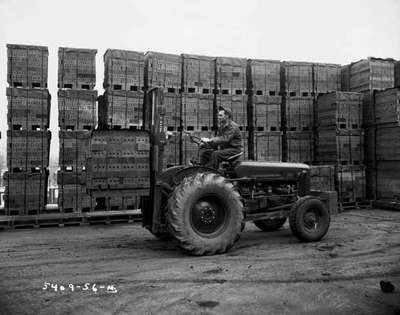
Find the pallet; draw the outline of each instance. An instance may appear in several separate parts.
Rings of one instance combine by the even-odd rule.
[[[373,203],[374,208],[376,208],[386,210],[400,211],[400,200],[375,200]]]
[[[17,229],[22,228],[56,227],[88,225],[93,224],[105,224],[128,223],[141,222],[141,213],[139,209],[133,210],[103,211],[80,213],[53,213],[34,215],[3,216],[0,216],[0,229],[11,228]]]
[[[339,212],[342,212],[354,210],[363,210],[372,209],[373,205],[372,201],[370,200],[362,200],[364,201],[345,202],[339,202],[338,205]]]

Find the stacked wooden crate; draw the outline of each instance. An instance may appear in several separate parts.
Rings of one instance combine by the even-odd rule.
[[[396,120],[396,92],[392,91],[385,92],[376,99],[376,95],[380,93],[379,91],[395,87],[395,62],[391,59],[383,59],[370,57],[342,67],[342,87],[349,91],[361,92],[363,96],[363,109],[362,124],[365,130],[365,149],[366,155],[365,159],[367,168],[367,198],[372,199],[394,196],[390,187],[395,187],[392,182],[391,176],[397,176],[396,171],[396,162],[388,162],[391,161],[396,161],[396,157],[390,156],[390,152],[397,146],[393,146],[392,131],[396,132],[396,128],[392,129],[393,125]],[[388,185],[389,190],[385,192],[384,184]],[[380,177],[378,186],[378,173]],[[393,170],[391,173],[389,169]]]
[[[247,159],[249,155],[248,148],[248,137],[249,139],[247,112],[247,97],[246,93],[247,87],[247,60],[242,58],[220,57],[216,57],[215,86],[216,109],[222,107],[230,111],[233,115],[232,119],[238,124],[242,134],[242,140],[244,153],[243,158]],[[217,109],[214,114],[214,125],[217,126]]]
[[[182,100],[182,56],[178,55],[155,52],[150,52],[145,53],[145,64],[144,85],[147,90],[153,87],[161,87],[164,91],[164,99],[166,111],[165,119],[167,130],[175,133],[165,148],[164,155],[164,167],[166,167],[180,164],[182,161]]]
[[[255,59],[248,61],[248,72],[247,76],[249,93],[248,94],[249,100],[248,104],[252,110],[253,114],[249,122],[250,128],[250,134],[249,141],[253,142],[248,149],[254,148],[253,159],[261,161],[282,161],[281,143],[282,139],[281,124],[281,103],[282,99],[279,94],[280,90],[280,62],[275,60],[267,60]]]
[[[400,87],[400,61],[398,61],[395,63],[395,67],[394,71],[395,69],[394,75],[395,85],[393,86],[398,87]]]
[[[367,143],[366,150],[368,194],[371,199],[387,199],[391,200],[395,199],[400,200],[400,88],[393,88],[375,93],[373,105],[374,111],[375,124],[370,126],[367,130],[366,139]]]
[[[114,129],[112,130],[126,129],[137,130],[141,128],[143,124],[144,72],[144,55],[140,52],[108,49],[104,55],[104,67],[105,69],[103,86],[106,90],[104,94],[104,102],[99,102],[99,127],[102,129]]]
[[[362,94],[353,92],[333,92],[318,96],[316,112],[318,124],[317,129],[316,162],[319,164],[327,164],[334,165],[335,169],[335,180],[339,201],[344,202],[353,202],[365,200],[366,196],[365,167],[363,163],[364,159],[364,132],[362,128]]]
[[[342,67],[342,88],[344,91],[359,92],[363,93],[363,122],[366,129],[370,125],[374,124],[373,109],[373,92],[383,90],[394,87],[395,82],[394,75],[395,63],[393,59],[385,59],[369,57]]]
[[[143,122],[143,115],[145,63],[143,52],[108,49],[104,55],[104,77],[103,86],[106,92],[98,99],[99,107],[99,130],[93,131],[90,146],[90,158],[88,162],[88,188],[91,193],[94,211],[138,209],[139,195],[146,192],[139,190],[141,184],[145,188],[148,184],[141,179],[148,177],[149,169],[143,167],[143,159],[149,159],[149,154],[137,156],[137,145],[142,146],[141,142]],[[139,176],[139,172],[145,172],[145,176]]]
[[[60,143],[59,152],[59,166],[60,170],[57,175],[57,182],[59,189],[59,194],[58,203],[60,211],[65,213],[74,212],[78,213],[91,211],[92,207],[92,203],[91,198],[86,189],[86,160],[89,156],[89,142],[92,130],[97,126],[96,112],[97,91],[93,90],[96,83],[95,59],[97,51],[90,49],[64,48],[59,48],[58,57],[58,93],[59,139]]]
[[[49,154],[51,134],[49,130],[50,104],[50,95],[47,89],[48,47],[36,46],[14,45],[8,44],[8,59],[7,80],[9,84],[7,91],[8,108],[7,121],[8,125],[7,138],[7,164],[8,170],[3,177],[6,186],[4,195],[5,205],[5,214],[10,215],[33,214],[41,213],[45,208],[47,196]]]
[[[314,90],[313,83],[313,64],[306,62],[282,62],[281,77],[283,93],[282,109],[283,135],[283,160],[293,162],[312,162],[314,155],[314,144],[313,131],[314,113],[313,94]]]
[[[120,130],[97,130],[92,133],[90,144],[90,158],[88,159],[87,184],[93,199],[93,207],[95,211],[104,211],[137,209],[139,205],[140,196],[149,194],[150,178],[149,162],[150,154],[150,140],[148,132],[144,131]]]
[[[183,79],[182,92],[182,130],[193,134],[198,137],[210,137],[214,135],[214,102],[215,76],[215,58],[206,56],[182,54]],[[187,135],[183,134],[182,140],[183,162],[186,166],[189,162],[199,162],[199,150],[198,145],[194,144]],[[170,156],[175,155],[171,151]]]
[[[341,65],[337,64],[321,63],[314,63],[313,68],[314,95],[317,96],[321,94],[336,91],[341,91]]]

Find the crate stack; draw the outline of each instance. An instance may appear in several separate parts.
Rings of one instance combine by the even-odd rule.
[[[369,199],[386,200],[400,200],[400,88],[392,88],[387,90],[375,92],[373,105],[374,111],[375,124],[367,129],[366,141],[368,141],[366,148],[367,178],[367,190]]]
[[[183,77],[182,94],[182,130],[189,132],[198,137],[212,137],[214,134],[214,122],[213,118],[214,110],[214,96],[213,92],[215,87],[215,58],[211,57],[195,55],[183,54],[182,57]],[[183,134],[182,142],[183,162],[186,166],[190,162],[199,162],[199,150],[198,145],[194,144],[187,135]]]
[[[91,193],[94,211],[108,211],[138,209],[139,205],[140,196],[149,195],[150,177],[149,163],[150,153],[150,140],[148,132],[144,131],[120,130],[97,130],[93,132],[90,144],[90,148],[91,156],[88,160],[87,181],[87,185]]]
[[[248,71],[249,105],[252,109],[253,113],[253,117],[249,123],[250,127],[250,141],[253,141],[254,154],[253,156],[255,160],[264,161],[282,161],[282,150],[281,113],[281,106],[282,98],[279,94],[280,90],[280,62],[275,60],[259,60],[255,59],[248,61]]]
[[[90,150],[91,159],[88,163],[88,187],[91,193],[93,210],[116,210],[137,208],[137,202],[140,198],[135,195],[137,191],[132,191],[132,182],[135,176],[133,168],[136,156],[133,151],[137,136],[143,126],[144,79],[145,69],[144,53],[135,51],[119,50],[108,49],[104,55],[104,77],[103,86],[106,92],[98,98],[99,109],[98,118],[99,122],[98,129],[92,135]]]
[[[393,86],[398,87],[400,87],[400,61],[398,61],[395,63],[394,70],[394,81],[395,85]]]
[[[220,57],[216,57],[215,87],[216,109],[214,115],[214,126],[217,127],[217,110],[221,107],[228,109],[233,115],[232,119],[238,124],[242,134],[242,138],[244,154],[242,158],[247,159],[249,155],[248,148],[248,142],[249,134],[248,130],[247,107],[247,60],[242,58]]]
[[[89,144],[91,133],[95,128],[97,124],[97,110],[96,106],[97,96],[97,91],[93,90],[96,83],[96,74],[95,59],[97,50],[89,49],[65,48],[59,48],[58,55],[58,88],[59,139],[60,144],[59,151],[59,166],[60,170],[57,174],[57,182],[59,189],[58,205],[61,212],[66,213],[74,212],[78,213],[91,211],[92,207],[91,196],[87,193],[86,180],[86,160],[89,156]]]
[[[362,122],[365,132],[365,146],[364,150],[366,153],[365,161],[367,166],[367,179],[368,177],[367,197],[371,199],[383,197],[377,192],[380,188],[374,188],[377,182],[377,174],[387,174],[388,170],[381,172],[377,172],[377,168],[384,169],[389,165],[385,162],[383,164],[379,161],[388,161],[387,156],[376,158],[373,153],[376,149],[375,143],[385,146],[390,145],[389,151],[392,147],[392,141],[385,136],[380,137],[389,130],[396,130],[394,129],[383,129],[382,126],[389,126],[395,117],[388,119],[378,119],[377,115],[382,111],[375,106],[387,107],[381,99],[377,103],[375,99],[376,94],[386,89],[393,88],[395,84],[395,61],[391,59],[385,59],[369,57],[342,67],[342,88],[350,91],[362,93],[363,97],[362,103],[363,111]],[[387,143],[379,143],[376,139],[387,140]],[[386,120],[390,124],[385,124]],[[395,174],[395,170],[394,172],[390,174]],[[389,107],[385,109],[389,110]]]
[[[99,128],[104,129],[120,130],[123,129],[137,130],[141,128],[143,124],[144,73],[144,56],[142,52],[108,49],[104,55],[104,80],[103,85],[105,92],[103,96],[104,102],[99,102]]]
[[[312,162],[314,154],[314,144],[313,131],[314,117],[313,94],[314,90],[313,81],[313,64],[306,62],[283,62],[281,69],[281,88],[283,89],[282,113],[283,135],[282,152],[284,161],[297,162]]]
[[[362,94],[354,92],[332,92],[318,96],[316,113],[318,123],[317,128],[316,163],[324,165],[333,165],[335,168],[335,184],[338,195],[339,202],[356,202],[365,200],[366,196],[366,180],[364,160],[364,131],[362,128]]]
[[[48,48],[40,46],[12,45],[8,43],[7,48],[8,61],[7,78],[9,86],[7,90],[8,110],[7,121],[8,125],[7,138],[7,164],[8,170],[4,175],[5,191],[4,198],[6,215],[40,214],[45,208],[47,197],[49,154],[51,134],[48,129],[50,116],[50,95],[47,89],[48,59]]]
[[[393,59],[385,59],[369,57],[342,67],[342,89],[345,91],[358,92],[363,93],[363,123],[366,128],[369,126],[374,124],[373,99],[373,95],[374,91],[379,91],[395,87],[395,63]]]
[[[147,90],[153,87],[161,87],[164,91],[164,100],[166,108],[165,123],[168,131],[174,133],[165,149],[164,154],[164,167],[167,167],[181,164],[182,160],[182,93],[182,57],[178,55],[155,52],[150,52],[145,53],[145,64],[144,85]]]

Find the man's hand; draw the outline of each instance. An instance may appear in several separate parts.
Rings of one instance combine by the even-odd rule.
[[[201,140],[202,142],[207,143],[211,141],[211,139],[210,138],[202,137]]]

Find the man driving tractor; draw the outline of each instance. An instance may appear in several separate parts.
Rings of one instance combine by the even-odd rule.
[[[240,129],[236,123],[232,119],[232,113],[228,110],[221,107],[220,106],[218,114],[218,129],[216,137],[208,138],[201,138],[200,152],[200,164],[211,168],[218,169],[220,162],[226,159],[242,152],[243,148]]]

